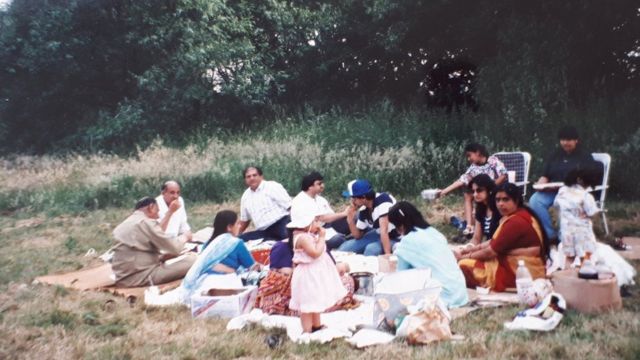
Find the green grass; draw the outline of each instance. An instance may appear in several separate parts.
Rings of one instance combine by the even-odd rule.
[[[370,179],[377,190],[389,191],[397,196],[414,197],[424,188],[446,187],[468,167],[463,152],[464,145],[472,141],[484,143],[491,152],[514,150],[529,151],[532,155],[531,181],[535,181],[542,171],[543,160],[557,144],[555,130],[535,119],[520,119],[499,124],[486,113],[465,113],[448,116],[442,113],[396,108],[385,101],[365,110],[344,110],[337,108],[321,111],[305,108],[296,113],[282,114],[251,129],[208,133],[203,130],[183,139],[159,139],[150,146],[125,157],[102,153],[31,156],[9,156],[0,160],[0,212],[9,214],[22,210],[45,212],[49,217],[69,213],[77,214],[98,209],[129,207],[142,196],[157,193],[161,183],[168,179],[177,179],[183,183],[183,195],[188,202],[220,202],[237,200],[244,188],[240,171],[248,164],[262,165],[266,178],[278,181],[292,194],[298,193],[300,178],[311,170],[320,171],[325,177],[328,197],[336,201],[347,182],[357,177]],[[612,200],[640,200],[640,189],[635,183],[635,169],[640,168],[640,129],[621,118],[622,114],[614,113],[608,118],[599,116],[607,110],[598,102],[593,108],[571,112],[557,127],[567,123],[579,124],[588,150],[610,152],[613,158],[609,195]],[[638,105],[626,104],[631,109]]]
[[[511,320],[518,310],[516,306],[478,310],[452,323],[452,331],[463,336],[465,340],[413,347],[399,341],[387,345],[361,350],[354,349],[341,340],[324,345],[296,345],[287,340],[279,347],[270,350],[264,340],[271,333],[284,334],[280,329],[269,330],[254,326],[244,331],[230,332],[225,331],[226,321],[217,319],[193,320],[188,310],[180,307],[148,308],[139,302],[131,306],[123,299],[106,293],[73,291],[58,287],[31,284],[34,277],[52,272],[72,270],[97,263],[95,259],[83,255],[92,247],[99,253],[109,248],[112,243],[110,232],[131,210],[124,208],[108,208],[84,212],[80,214],[49,217],[45,213],[22,211],[0,218],[0,227],[3,231],[0,244],[0,358],[25,358],[143,359],[152,358],[187,359],[279,358],[412,359],[435,358],[579,358],[592,359],[613,358],[632,359],[640,357],[640,347],[637,340],[640,335],[640,286],[631,287],[632,297],[624,298],[622,310],[598,315],[585,315],[569,311],[557,329],[549,333],[509,332],[503,329],[503,322]],[[416,202],[432,224],[449,235],[454,233],[445,223],[449,216],[460,212],[459,198],[441,203]],[[222,203],[200,203],[190,206],[190,223],[197,229],[210,224],[213,214],[222,208],[238,209],[238,202]],[[611,226],[615,227],[640,215],[640,203],[612,203]],[[68,244],[70,238],[76,240],[70,252]],[[640,270],[640,260],[633,265]]]

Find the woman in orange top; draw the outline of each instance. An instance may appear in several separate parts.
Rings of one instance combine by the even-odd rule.
[[[495,291],[503,291],[507,288],[515,288],[515,274],[518,259],[524,260],[526,265],[534,279],[544,277],[546,272],[545,261],[548,255],[548,239],[539,221],[532,211],[524,205],[521,191],[515,184],[505,183],[496,188],[494,198],[498,210],[502,216],[500,223],[491,241],[466,248],[456,254],[458,264],[463,272],[468,287],[482,286],[490,288]]]

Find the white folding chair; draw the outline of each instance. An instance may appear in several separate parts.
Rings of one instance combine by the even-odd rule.
[[[611,161],[611,156],[607,153],[592,153],[593,159],[603,164],[603,176],[601,185],[595,186],[592,191],[600,191],[599,199],[596,199],[596,202],[600,210],[605,231],[606,234],[609,234],[609,230],[606,215],[605,203],[606,195],[608,187],[608,183]]]
[[[499,152],[493,155],[503,162],[507,170],[515,172],[515,184],[522,188],[523,196],[526,196],[529,174],[531,155],[527,152]]]

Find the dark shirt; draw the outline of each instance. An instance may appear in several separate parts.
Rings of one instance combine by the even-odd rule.
[[[293,252],[288,243],[280,241],[275,243],[271,250],[270,255],[270,269],[293,268],[292,260],[293,256]]]
[[[367,208],[359,211],[356,226],[359,229],[365,231],[370,228],[379,229],[380,225],[379,220],[382,216],[387,216],[389,210],[397,201],[390,195],[386,193],[378,193],[373,201],[373,207],[371,210]],[[394,225],[389,222],[388,231],[389,237],[392,239],[398,238],[399,234],[395,229]]]
[[[475,219],[482,224],[483,228],[483,233],[486,237],[487,240],[492,238],[497,228],[498,228],[501,215],[497,209],[495,208],[492,209],[492,214],[491,219],[488,220],[489,224],[488,228],[486,225],[487,217],[486,219],[487,213],[486,206],[482,204],[477,204],[475,214]]]
[[[559,148],[547,159],[543,173],[543,176],[547,178],[551,182],[563,182],[568,173],[573,169],[590,165],[594,163],[594,158],[588,153],[583,151],[579,148],[576,148],[571,154],[567,154],[563,149]]]

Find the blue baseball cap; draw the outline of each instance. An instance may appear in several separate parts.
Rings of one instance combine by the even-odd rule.
[[[347,190],[341,194],[345,197],[358,197],[363,196],[374,191],[369,181],[362,179],[357,179],[348,183]]]

